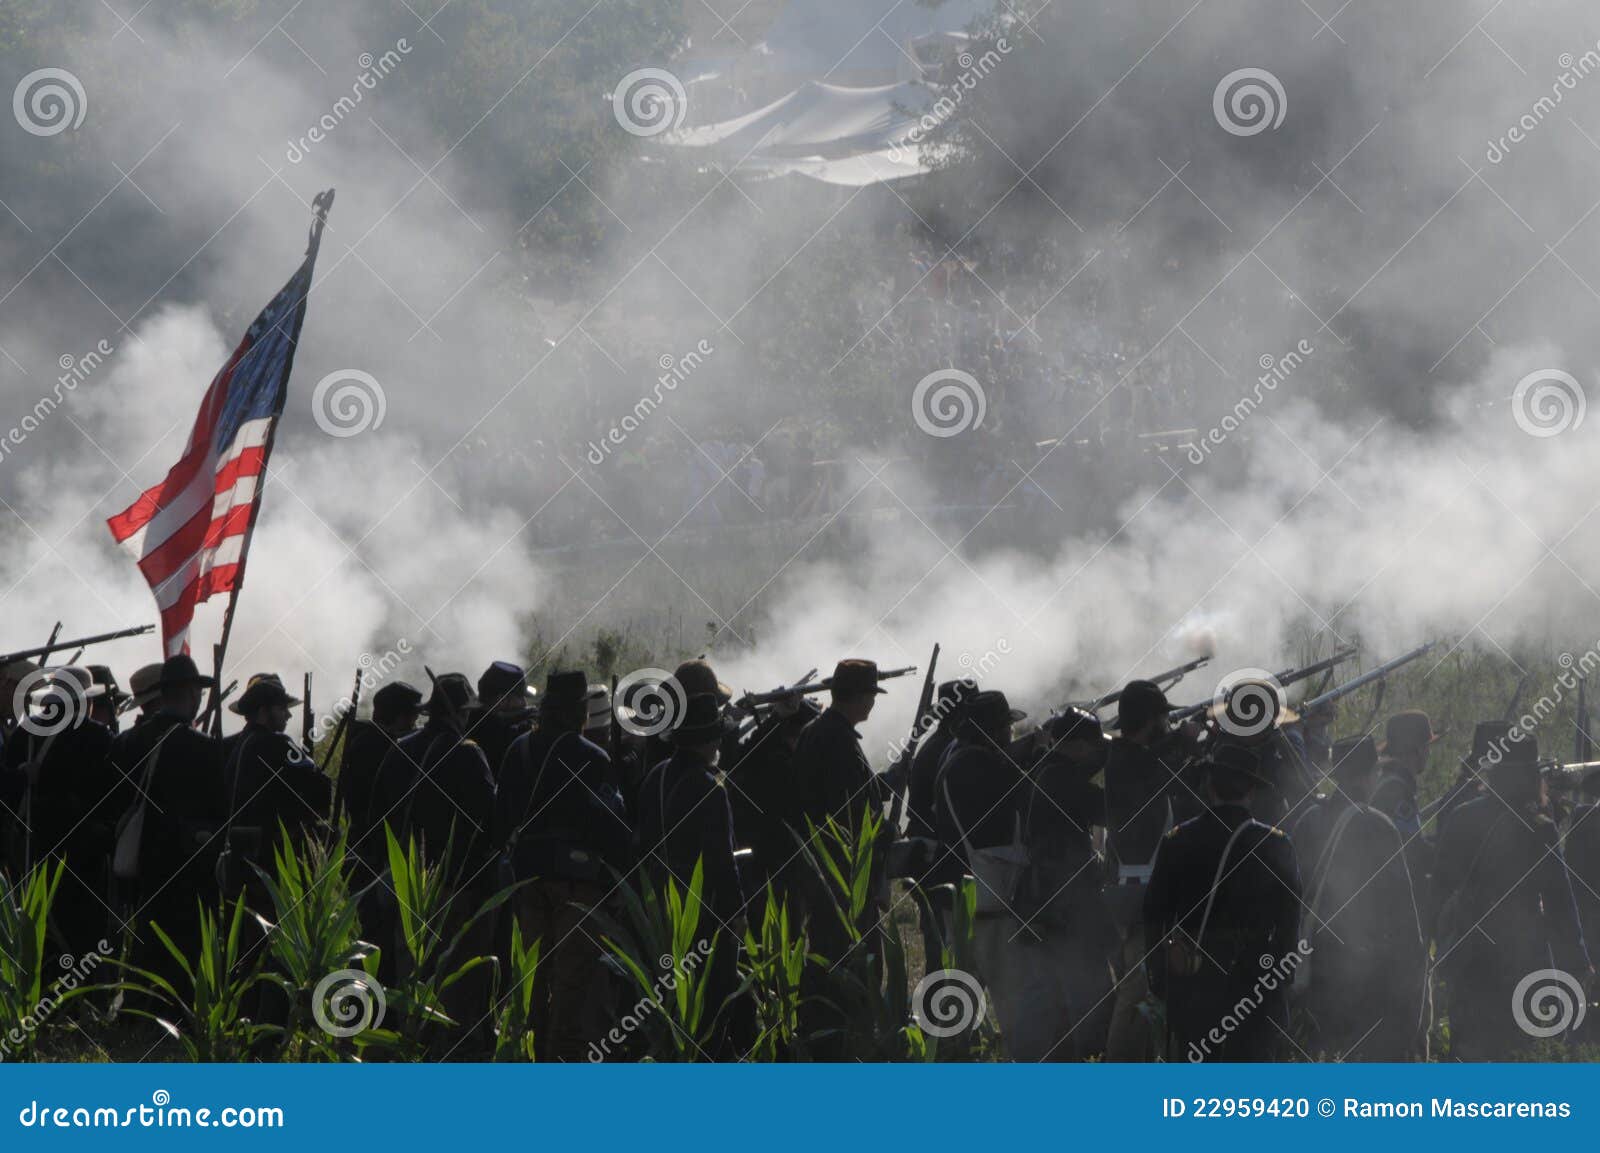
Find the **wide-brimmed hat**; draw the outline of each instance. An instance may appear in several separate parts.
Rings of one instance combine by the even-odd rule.
[[[1486,771],[1507,765],[1536,765],[1538,761],[1538,747],[1536,738],[1509,722],[1499,720],[1479,721],[1475,726],[1472,749],[1467,766],[1475,771]]]
[[[236,715],[247,716],[261,708],[275,704],[290,707],[300,704],[300,699],[290,695],[277,674],[264,673],[251,675],[242,694],[227,707]]]
[[[978,681],[971,677],[964,677],[940,683],[935,690],[935,700],[947,715],[951,709],[958,707],[979,691]]]
[[[838,662],[829,683],[830,690],[837,696],[854,696],[868,694],[882,694],[887,692],[879,686],[878,667],[875,661],[860,659],[846,659]]]
[[[667,734],[667,741],[678,746],[690,746],[710,744],[721,739],[727,732],[722,713],[723,702],[716,693],[701,693],[689,697],[682,716],[677,723]]]
[[[64,692],[77,699],[85,700],[105,696],[105,687],[95,683],[90,672],[82,666],[58,666],[45,670],[44,674],[29,691],[30,698]]]
[[[39,671],[40,667],[36,662],[20,658],[0,665],[0,680],[20,680],[33,673]]]
[[[1224,774],[1247,778],[1256,786],[1270,788],[1275,784],[1261,772],[1260,750],[1256,747],[1229,740],[1213,743],[1202,759],[1201,766],[1206,774]]]
[[[473,691],[472,685],[463,673],[451,672],[438,675],[433,679],[432,690],[426,706],[428,711],[437,712],[444,708],[463,710],[478,707],[480,703]]]
[[[703,657],[681,662],[672,675],[688,696],[710,693],[716,695],[724,705],[732,699],[732,690],[725,684],[719,680],[712,667]]]
[[[537,696],[537,690],[527,684],[525,669],[513,662],[497,660],[491,663],[480,676],[477,683],[477,695],[485,708],[492,710],[505,706],[528,707]]]
[[[129,708],[142,708],[150,704],[160,696],[160,683],[163,666],[158,663],[143,666],[136,670],[130,678],[130,686],[131,696],[128,703]]]
[[[1382,752],[1387,754],[1398,748],[1410,748],[1427,747],[1441,738],[1432,730],[1431,721],[1427,713],[1421,710],[1405,710],[1392,715],[1386,722]]]
[[[583,706],[587,700],[589,684],[586,674],[580,670],[553,670],[547,674],[543,703],[547,706]]]
[[[215,686],[214,678],[200,673],[194,660],[189,654],[182,653],[165,659],[162,665],[157,687],[162,690],[185,687],[209,688]]]
[[[1093,713],[1081,707],[1070,706],[1048,720],[1045,731],[1053,745],[1075,740],[1102,741],[1104,736],[1103,727],[1098,717]]]
[[[109,697],[114,708],[120,708],[123,702],[129,699],[129,694],[123,691],[111,669],[105,665],[91,665],[86,667],[94,683],[102,687],[105,696]]]
[[[424,699],[422,693],[412,685],[403,681],[392,681],[377,689],[372,698],[373,712],[387,715],[406,712],[421,712],[424,706]]]
[[[1334,777],[1341,780],[1361,777],[1376,774],[1378,767],[1378,752],[1376,743],[1370,735],[1342,739],[1334,743],[1331,750],[1331,766]]]
[[[984,733],[992,733],[997,730],[1006,729],[1026,717],[1026,713],[1011,707],[1005,694],[997,690],[984,690],[973,695],[965,707],[963,726],[971,730],[978,730]]]
[[[1139,717],[1164,715],[1171,708],[1164,691],[1155,682],[1141,679],[1128,682],[1123,689],[1117,703],[1119,727],[1125,733],[1131,729],[1135,718]]]

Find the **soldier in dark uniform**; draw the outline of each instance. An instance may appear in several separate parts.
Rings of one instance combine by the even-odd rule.
[[[908,836],[936,838],[934,815],[938,774],[944,757],[955,742],[958,730],[964,718],[964,703],[978,692],[977,682],[970,677],[941,683],[936,689],[933,713],[938,719],[935,728],[922,739],[912,760],[908,793]]]
[[[191,727],[200,710],[204,691],[214,685],[213,679],[200,674],[192,658],[182,653],[165,661],[156,688],[158,696],[146,709],[147,718],[113,740],[108,760],[116,774],[119,799],[130,805],[131,822],[138,830],[136,909],[128,921],[135,935],[135,962],[165,974],[184,987],[181,970],[147,926],[157,922],[185,956],[193,956],[199,940],[197,904],[216,907],[214,867],[226,812],[221,743]]]
[[[753,858],[743,870],[745,887],[751,901],[750,920],[757,923],[762,913],[766,884],[771,883],[780,900],[790,891],[804,866],[794,834],[784,818],[786,798],[794,789],[795,771],[794,755],[802,730],[822,712],[819,706],[807,697],[797,696],[791,701],[780,702],[767,709],[743,734],[724,744],[722,758],[734,825],[739,835],[740,847],[753,850]]]
[[[605,1003],[599,931],[586,910],[601,903],[627,867],[629,831],[606,751],[581,735],[587,720],[587,677],[581,670],[549,673],[537,729],[514,740],[501,765],[494,806],[494,842],[503,849],[515,881],[528,882],[513,900],[524,940],[543,939],[536,989],[536,1030],[554,1059],[580,1059],[605,1026],[598,1017]]]
[[[468,925],[468,920],[493,893],[496,879],[492,864],[496,849],[492,836],[495,785],[482,749],[465,734],[478,702],[465,675],[447,672],[435,678],[427,705],[428,724],[400,740],[382,760],[373,790],[372,819],[378,836],[387,825],[403,848],[415,840],[425,861],[442,869],[450,888],[458,893],[444,925],[433,927],[445,941],[466,930],[459,946],[463,957],[493,951],[495,927],[488,917]],[[488,972],[479,969],[444,993],[445,1013],[469,1030],[483,1027],[488,1007]],[[401,952],[402,941],[379,941],[383,948]],[[385,886],[379,893],[388,900],[393,891]],[[398,908],[386,924],[398,924]]]
[[[1255,751],[1235,744],[1212,749],[1204,766],[1208,811],[1175,827],[1162,840],[1144,899],[1144,937],[1152,946],[1147,964],[1150,989],[1165,1001],[1169,1057],[1193,1060],[1270,1060],[1288,1023],[1283,963],[1297,948],[1301,907],[1301,885],[1293,848],[1283,831],[1252,819],[1249,806],[1255,789],[1272,785],[1259,774]]]
[[[1446,984],[1452,1057],[1460,1059],[1504,1059],[1529,1043],[1512,1012],[1515,987],[1527,974],[1554,967],[1583,982],[1591,971],[1557,827],[1548,815],[1534,737],[1502,722],[1481,722],[1473,740],[1485,794],[1460,805],[1442,831],[1436,857],[1431,915],[1436,941],[1436,968]]]
[[[1109,743],[1105,768],[1107,904],[1124,937],[1117,968],[1117,990],[1107,1054],[1113,1060],[1152,1058],[1154,1041],[1139,1007],[1149,995],[1145,977],[1142,905],[1154,858],[1163,836],[1174,825],[1178,809],[1194,811],[1193,782],[1185,783],[1183,775],[1192,758],[1192,738],[1187,732],[1174,732],[1169,720],[1170,706],[1163,691],[1153,681],[1135,680],[1126,685],[1118,702],[1118,735]]]
[[[86,667],[94,684],[102,690],[100,695],[90,701],[90,718],[105,726],[114,737],[120,731],[119,714],[130,697],[120,687],[112,670],[106,665],[91,665]]]
[[[1428,1025],[1428,954],[1418,904],[1400,833],[1388,817],[1366,801],[1378,781],[1380,760],[1371,737],[1341,740],[1332,747],[1332,792],[1308,809],[1291,829],[1307,893],[1303,932],[1315,953],[1303,962],[1304,1003],[1313,1021],[1315,1052],[1337,1060],[1409,1060],[1425,1054]]]
[[[32,694],[30,716],[23,718],[5,752],[6,768],[19,776],[23,787],[16,809],[19,817],[11,848],[14,880],[35,866],[53,870],[61,860],[67,863],[52,910],[52,926],[65,954],[77,957],[94,950],[107,931],[110,854],[117,816],[115,776],[107,762],[113,734],[95,715],[104,716],[105,691],[83,667],[54,668]]]
[[[861,746],[857,728],[871,716],[877,696],[885,692],[878,684],[876,663],[867,660],[849,659],[838,662],[830,684],[831,704],[803,730],[796,747],[797,782],[802,801],[795,828],[803,832],[806,817],[820,828],[830,816],[853,835],[858,828],[863,811],[870,808],[877,813],[886,798],[875,788],[876,777]]]
[[[348,845],[354,887],[361,892],[360,912],[363,931],[376,942],[394,941],[396,907],[376,882],[387,870],[387,847],[381,824],[373,810],[374,786],[383,760],[405,737],[414,732],[423,706],[423,695],[411,684],[398,680],[382,686],[373,694],[371,720],[351,719],[346,731],[335,796],[336,812],[348,821]],[[397,950],[387,947],[379,954],[379,982],[391,982],[396,978]]]
[[[641,792],[638,836],[641,868],[650,873],[658,890],[669,882],[686,889],[698,862],[703,876],[702,896],[707,914],[701,921],[700,934],[707,939],[720,932],[721,936],[709,969],[706,1003],[707,1019],[713,1018],[738,987],[737,950],[746,904],[745,885],[735,853],[737,842],[729,793],[716,774],[727,727],[720,697],[712,692],[689,696],[685,710],[668,735],[673,756],[652,769]],[[724,1024],[723,1034],[714,1040],[713,1049],[719,1056],[736,1057],[752,1040],[743,1034],[751,1022],[741,1006]]]
[[[1080,708],[1070,708],[1050,720],[1042,735],[1045,745],[1032,771],[1033,782],[1023,823],[1029,866],[1016,906],[1027,925],[1009,940],[1025,1008],[1006,1040],[1007,1051],[1017,1060],[1064,1060],[1090,1057],[1104,1052],[1113,1004],[1112,966],[1121,937],[1102,896],[1103,863],[1094,849],[1093,829],[1105,825],[1104,791],[1092,780],[1103,769],[1107,746],[1098,717]]]
[[[309,754],[286,733],[291,709],[302,702],[289,694],[276,674],[258,674],[250,677],[243,693],[227,708],[246,721],[245,727],[223,740],[224,784],[228,794],[228,827],[224,849],[233,860],[225,866],[232,879],[223,883],[242,882],[251,893],[252,906],[260,908],[266,895],[251,864],[270,870],[283,831],[297,848],[328,819],[332,787]]]
[[[448,873],[453,885],[486,887],[485,868],[492,854],[491,827],[495,785],[481,747],[465,735],[471,712],[478,703],[464,674],[448,673],[436,677],[427,705],[428,721],[423,728],[401,739],[384,757],[374,784],[371,812],[374,827],[390,826],[403,848],[409,839],[419,840],[425,860],[443,862],[449,845]]]
[[[865,811],[879,812],[886,798],[862,748],[856,727],[868,719],[882,690],[878,684],[876,663],[867,660],[847,659],[839,662],[830,682],[830,705],[801,731],[794,753],[795,789],[784,818],[800,837],[807,836],[808,822],[817,829],[819,837],[831,817],[844,835],[855,841]],[[834,912],[835,894],[807,866],[801,903],[810,922],[814,948],[834,962],[842,958],[848,946],[848,935]],[[865,934],[877,920],[874,904],[869,901],[860,928]]]
[[[517,738],[530,730],[535,714],[536,692],[528,685],[525,671],[520,665],[505,661],[494,661],[479,677],[477,688],[480,705],[470,724],[469,735],[483,750],[492,773],[497,773],[507,750]]]
[[[1419,710],[1409,710],[1392,715],[1385,724],[1385,737],[1371,801],[1372,807],[1388,816],[1408,845],[1408,859],[1412,865],[1424,868],[1428,865],[1420,832],[1422,823],[1418,803],[1418,783],[1425,770],[1431,746],[1438,738],[1433,734],[1428,714]]]
[[[349,842],[359,852],[366,853],[367,835],[374,825],[371,807],[373,786],[381,763],[395,744],[414,731],[422,708],[423,696],[415,687],[404,681],[395,681],[384,685],[373,694],[370,720],[351,719],[346,731],[335,797],[335,811],[349,820]],[[374,851],[382,857],[381,844]]]

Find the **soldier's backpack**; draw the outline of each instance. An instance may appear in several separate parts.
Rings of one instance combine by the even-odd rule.
[[[940,781],[947,809],[960,837],[970,870],[976,880],[976,914],[991,915],[1011,912],[1021,883],[1029,868],[1030,858],[1024,841],[1020,811],[1013,814],[1013,831],[1011,844],[980,848],[973,846],[957,814],[948,789],[948,777]]]

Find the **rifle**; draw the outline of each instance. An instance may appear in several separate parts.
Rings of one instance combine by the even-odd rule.
[[[334,753],[341,739],[346,733],[356,713],[358,707],[362,678],[362,668],[358,664],[348,708],[342,712],[328,744],[325,759],[319,770],[326,774],[331,765]]]
[[[936,642],[933,646],[920,694],[910,733],[885,774],[885,781],[893,792],[888,821],[891,835],[898,835],[909,788],[910,770],[918,739],[932,714],[935,689],[935,674],[941,646]]]
[[[1329,657],[1306,666],[1286,669],[1274,674],[1272,679],[1281,688],[1285,689],[1292,685],[1328,671],[1356,655],[1357,651],[1353,646],[1339,649]],[[1180,723],[1200,715],[1212,707],[1215,698],[1173,710],[1169,714],[1169,722]],[[1117,726],[1114,719],[1104,727],[1113,731]],[[1310,707],[1310,701],[1301,706],[1302,710]]]
[[[1153,675],[1148,679],[1165,691],[1173,687],[1189,673],[1197,670],[1207,664],[1212,658],[1209,654],[1186,663]],[[1062,709],[1080,707],[1095,713],[1120,701],[1125,689],[1120,689],[1089,701],[1067,702]]]
[[[42,646],[0,654],[0,666],[18,660],[45,660],[53,651],[74,646],[83,648],[108,641],[146,634],[154,631],[155,626],[151,624],[57,642],[60,626],[52,633],[50,641]]]
[[[314,715],[311,696],[312,690],[312,675],[309,671],[304,674],[303,683],[302,728],[302,746],[309,752],[314,752],[313,734],[314,726]]]
[[[47,665],[49,657],[56,647],[65,647],[56,644],[64,622],[57,620],[48,639],[44,650],[38,658],[38,663],[42,666]]]
[[[791,685],[760,693],[746,693],[734,702],[734,707],[743,711],[753,711],[759,708],[778,703],[792,696],[820,689],[821,685],[813,680],[818,670],[814,668]]]
[[[816,682],[808,679],[816,673],[814,669],[801,683],[758,694],[746,694],[735,703],[740,709],[750,709],[772,704],[794,695],[807,695],[828,690],[832,687],[832,676]],[[907,666],[899,668],[878,671],[876,679],[878,683],[907,676],[919,671],[917,666]]]
[[[1317,696],[1301,703],[1300,710],[1305,713],[1335,702],[1347,695],[1376,681],[1382,681],[1391,673],[1426,654],[1435,646],[1435,642],[1429,642],[1378,666]]]

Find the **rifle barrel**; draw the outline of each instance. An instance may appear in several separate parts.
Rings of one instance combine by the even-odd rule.
[[[0,655],[0,666],[16,660],[33,659],[42,656],[46,657],[53,651],[70,647],[83,648],[108,641],[146,634],[155,631],[155,625],[150,624],[104,633],[58,641],[52,636],[51,642],[44,645]]]
[[[1430,642],[1414,649],[1375,668],[1302,703],[1300,707],[1301,711],[1309,711],[1333,702],[1369,684],[1384,678],[1390,673],[1425,654],[1435,646]]]

